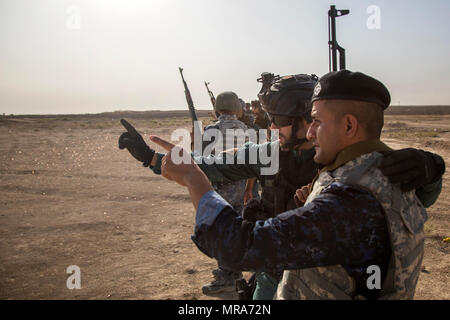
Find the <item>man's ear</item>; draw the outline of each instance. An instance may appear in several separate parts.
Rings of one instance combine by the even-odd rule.
[[[295,120],[299,122],[298,128],[296,133],[296,137],[298,138],[302,138],[305,137],[310,125],[307,121],[303,119],[298,119],[300,120]]]
[[[344,117],[344,123],[345,127],[344,132],[345,136],[349,138],[353,138],[357,133],[359,124],[357,119],[354,115],[350,114],[346,114]]]

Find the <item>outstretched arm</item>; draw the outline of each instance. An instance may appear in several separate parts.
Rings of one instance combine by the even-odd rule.
[[[233,151],[232,157],[229,153],[224,152],[216,156],[200,157],[194,157],[200,168],[207,176],[211,182],[215,182],[236,181],[250,178],[259,177],[261,169],[264,165],[260,162],[259,153],[260,149],[267,146],[252,143],[248,143],[238,149]],[[133,126],[122,118],[121,122],[127,130],[119,137],[119,148],[122,149],[126,148],[135,159],[144,163],[144,166],[148,166],[156,174],[161,174],[161,170],[162,160],[165,154],[156,152],[147,145],[142,137]],[[256,154],[254,163],[248,161],[251,153]],[[230,157],[232,160],[232,165],[227,162]],[[243,162],[239,159],[247,159]]]
[[[195,209],[197,209],[199,202],[203,195],[210,191],[213,191],[211,184],[207,177],[195,163],[190,156],[184,158],[189,161],[176,164],[173,160],[173,153],[179,154],[182,153],[187,153],[187,151],[175,146],[175,145],[156,136],[151,136],[150,139],[168,151],[168,153],[162,158],[161,165],[161,170],[163,177],[176,182],[181,185],[187,187],[189,192]]]
[[[153,135],[150,139],[169,151],[162,160],[162,173],[164,177],[188,188],[193,204],[197,211],[193,240],[200,250],[209,256],[218,259],[220,264],[239,270],[276,270],[293,269],[336,264],[346,264],[350,261],[361,261],[362,265],[372,264],[385,265],[389,257],[389,238],[382,207],[371,194],[363,189],[337,183],[332,185],[307,206],[283,213],[274,218],[254,223],[246,221],[221,197],[212,188],[206,176],[189,157],[188,163],[175,164],[171,153],[178,154],[184,150]],[[361,208],[365,209],[369,214],[361,214]]]

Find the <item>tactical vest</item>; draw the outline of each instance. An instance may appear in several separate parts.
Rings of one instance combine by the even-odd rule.
[[[304,151],[298,155],[294,155],[293,151],[284,152],[280,150],[279,157],[279,170],[276,175],[268,176],[262,176],[261,183],[262,189],[261,198],[263,209],[266,214],[265,219],[276,216],[280,213],[296,208],[294,197],[296,190],[310,183],[316,175],[318,170],[316,165],[313,161],[314,149]]]
[[[423,227],[427,217],[427,213],[414,192],[402,193],[399,187],[391,184],[378,168],[382,155],[376,151],[361,156],[332,171],[323,171],[314,184],[313,189],[305,204],[310,202],[328,186],[336,181],[346,184],[362,186],[371,192],[383,207],[388,228],[392,253],[386,277],[383,282],[380,299],[412,299],[420,272],[424,251],[424,236]],[[355,281],[340,264],[332,266],[320,267],[288,271],[284,271],[283,278],[279,284],[275,298],[280,299],[358,299],[363,297],[355,295]]]

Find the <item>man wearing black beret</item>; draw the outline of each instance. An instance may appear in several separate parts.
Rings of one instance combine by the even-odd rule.
[[[392,151],[379,140],[383,122],[383,111],[390,103],[389,91],[378,81],[361,73],[341,71],[325,75],[317,84],[313,96],[312,121],[307,136],[314,146],[316,153],[313,159],[324,167],[313,181],[312,190],[303,207],[282,213],[268,220],[246,223],[212,188],[207,177],[196,164],[175,165],[171,160],[171,150],[163,159],[161,168],[164,176],[187,187],[197,211],[195,230],[192,239],[201,251],[225,265],[238,270],[285,270],[276,295],[277,299],[359,299],[364,298],[409,299],[413,298],[422,263],[424,238],[423,225],[428,215],[413,191],[402,192],[400,186],[389,181],[379,168],[384,154]]]
[[[376,133],[370,138],[379,139],[384,122],[383,114],[379,108],[386,109],[390,104],[390,94],[386,87],[378,80],[359,72],[351,72],[347,70],[342,70],[337,72],[331,72],[322,77],[315,87],[312,99],[313,102],[319,100],[347,100],[344,104],[340,103],[340,107],[336,109],[337,114],[341,116],[345,113],[353,112],[369,131]],[[445,170],[445,164],[442,158],[435,154],[421,150],[409,148],[393,152],[390,150],[383,153],[388,156],[381,161],[380,168],[392,183],[401,183],[400,188],[404,191],[409,191],[418,187],[428,184],[427,188],[433,187],[440,190],[442,186],[441,177]],[[421,194],[422,201],[426,196],[426,190],[422,189]],[[432,196],[429,202],[433,203],[436,199]]]
[[[360,101],[372,103],[379,105],[384,110],[390,105],[390,95],[386,87],[379,81],[360,72],[352,72],[348,70],[340,70],[342,71],[331,72],[323,76],[315,86],[312,101],[321,100],[343,100]]]
[[[367,250],[377,256],[370,266],[365,263],[360,265],[353,258],[350,262],[344,258],[340,261],[321,266],[285,272],[277,291],[278,298],[292,298],[298,296],[306,298],[356,298],[367,297],[367,290],[378,290],[378,298],[405,299],[412,299],[420,272],[424,251],[424,224],[427,219],[426,211],[413,192],[404,192],[383,175],[379,167],[384,153],[392,150],[379,140],[383,124],[383,112],[390,104],[390,95],[386,87],[379,81],[362,73],[344,70],[324,75],[315,87],[312,99],[313,105],[311,114],[313,121],[307,133],[308,140],[312,141],[316,151],[314,161],[325,166],[313,182],[312,190],[304,207],[319,204],[327,193],[334,194],[340,207],[346,210],[356,208],[357,212],[355,216],[346,214],[340,217],[344,220],[333,228],[337,234],[352,235],[346,239],[351,242],[359,238],[354,245],[367,246]],[[364,270],[379,270],[381,275],[377,283],[370,285],[368,279],[365,284],[361,282],[360,275],[354,270],[355,264]],[[361,230],[357,225],[372,225],[365,237],[357,237]],[[350,200],[357,201],[361,198],[365,198],[365,204],[358,205]],[[343,242],[339,242],[334,249],[340,252]],[[316,279],[322,279],[325,285]],[[330,200],[331,195],[324,199]]]

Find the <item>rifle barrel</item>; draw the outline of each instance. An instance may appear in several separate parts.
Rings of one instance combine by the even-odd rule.
[[[192,122],[198,121],[195,111],[195,107],[194,107],[192,98],[190,92],[190,91],[185,80],[182,71],[183,73],[183,68],[179,67],[179,69],[182,79],[185,90],[185,95],[188,106],[191,116]]]
[[[205,81],[204,83],[206,87],[208,93],[214,110],[215,106],[215,98],[213,93],[209,88],[208,84],[210,83]]]
[[[345,63],[345,49],[340,46],[337,41],[336,36],[336,18],[349,14],[350,10],[346,9],[342,10],[337,10],[334,5],[331,5],[328,14],[328,33],[329,39],[328,43],[329,47],[329,71],[337,71],[337,52],[339,52],[339,69],[341,70],[346,68]]]

